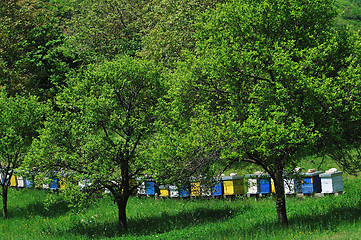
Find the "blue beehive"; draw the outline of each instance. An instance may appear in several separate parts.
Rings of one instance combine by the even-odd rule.
[[[160,190],[158,185],[155,181],[151,180],[149,180],[145,182],[145,189],[146,195],[153,196],[157,194],[158,195],[160,194]]]
[[[260,186],[260,193],[263,194],[269,194],[271,191],[271,186],[270,179],[268,175],[262,175],[259,180]]]
[[[179,193],[179,195],[181,198],[185,198],[190,197],[190,187],[187,185],[183,185],[180,190]]]
[[[44,189],[57,190],[58,188],[58,179],[54,178],[49,178],[51,179],[46,181],[49,183],[44,183],[43,186]]]
[[[49,185],[49,189],[53,190],[57,190],[58,188],[58,180],[56,179],[51,179],[51,181]]]
[[[212,196],[222,196],[223,194],[223,186],[222,182],[219,182],[215,183],[212,187]]]
[[[34,182],[32,178],[26,178],[28,177],[24,178],[25,186],[25,187],[29,188],[33,188],[34,186]]]
[[[322,171],[318,171],[312,172],[314,171],[310,170],[306,173],[301,173],[302,177],[302,193],[306,194],[315,193],[320,193],[321,191],[321,179],[319,175],[323,172]]]

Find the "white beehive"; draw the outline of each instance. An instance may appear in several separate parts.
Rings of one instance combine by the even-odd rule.
[[[254,174],[249,174],[251,175],[247,175],[248,179],[248,189],[247,194],[259,194],[260,192],[260,187],[259,183],[258,176]]]
[[[321,193],[334,193],[343,192],[343,187],[342,172],[340,171],[334,171],[336,172],[329,171],[331,172],[327,171],[324,173],[319,175],[321,179],[321,183],[322,191]]]
[[[300,180],[292,179],[284,179],[284,184],[285,194],[295,194],[303,191],[302,190],[301,184],[302,184]]]
[[[170,192],[170,196],[171,198],[175,198],[179,197],[179,191],[177,186],[173,185],[169,185],[168,187]]]
[[[81,189],[88,187],[92,185],[92,183],[90,179],[83,179],[79,181],[78,184],[78,185],[80,188]]]
[[[284,186],[285,194],[294,194],[295,192],[295,180],[293,179],[284,179]]]
[[[212,193],[211,186],[208,184],[201,184],[200,189],[201,187],[201,196],[206,196],[208,197],[212,195]]]
[[[138,185],[137,190],[137,194],[140,195],[146,195],[146,187],[145,182],[142,182]]]
[[[18,187],[25,187],[25,180],[22,176],[18,176],[17,179],[18,183]]]

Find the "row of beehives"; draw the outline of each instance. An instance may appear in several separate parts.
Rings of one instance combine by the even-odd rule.
[[[231,196],[248,194],[248,196],[267,195],[275,192],[274,184],[269,175],[260,173],[239,176],[236,174],[232,174],[229,176],[222,176],[217,182],[216,180],[211,184],[194,179],[189,181],[189,183],[180,186],[172,185],[159,185],[153,180],[145,180],[138,186],[137,191],[138,196],[143,196],[178,197],[184,198],[188,197],[207,196]],[[285,192],[287,194],[308,194],[319,193],[326,194],[343,192],[342,172],[338,171],[327,171],[324,173],[320,171],[311,172],[296,174],[284,178]],[[245,190],[245,182],[247,185],[247,193]]]
[[[49,178],[46,182],[48,183],[34,184],[34,179],[21,176],[12,175],[9,182],[8,181],[8,185],[12,187],[27,188],[34,188],[32,187],[41,188],[55,190],[61,188],[65,188],[65,179],[64,179],[60,181],[58,179],[54,178]],[[2,183],[4,180],[2,177],[1,179]]]
[[[257,195],[266,195],[274,192],[274,185],[268,174],[258,173],[242,176],[235,174],[228,176],[223,176],[211,183],[202,181],[195,178],[191,179],[187,184],[180,185],[159,185],[154,180],[148,179],[132,179],[131,185],[138,185],[136,193],[139,196],[143,195],[150,196],[173,197],[178,197],[215,196],[230,196],[247,194],[248,196]],[[284,178],[285,194],[292,194],[301,193],[305,194],[320,193],[334,193],[343,192],[342,172],[336,170],[332,171],[327,171],[324,173],[320,171],[310,171],[305,173],[295,174]],[[34,187],[34,183],[33,179],[13,175],[10,180],[9,185],[13,187]],[[48,183],[36,187],[53,190],[60,189],[65,187],[65,179],[58,180],[49,178]],[[79,182],[80,188],[91,185],[91,180]],[[245,185],[247,185],[247,193],[245,190]]]

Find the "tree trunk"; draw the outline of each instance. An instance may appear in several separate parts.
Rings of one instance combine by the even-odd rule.
[[[126,207],[128,199],[128,197],[123,196],[117,199],[116,200],[118,208],[118,220],[120,232],[126,232],[128,229],[127,224],[126,211]]]
[[[8,188],[7,184],[5,184],[1,187],[3,187],[2,190],[3,207],[3,218],[7,218],[8,214],[7,207],[7,202]]]
[[[275,189],[275,194],[276,208],[278,217],[278,221],[280,225],[288,225],[288,222],[286,208],[286,203],[284,187],[284,182],[283,178],[282,171],[281,172],[277,172],[273,174],[274,176],[272,177],[274,181]]]

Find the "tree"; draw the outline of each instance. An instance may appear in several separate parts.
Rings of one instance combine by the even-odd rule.
[[[10,180],[13,175],[15,170],[21,166],[27,153],[33,139],[37,135],[37,131],[42,125],[45,107],[37,101],[37,98],[32,96],[27,97],[14,96],[16,97],[8,97],[4,89],[0,89],[0,158],[1,166],[0,171],[2,178],[0,184],[2,190],[1,194],[3,202],[3,217],[7,218],[8,214],[7,207],[7,203],[8,189],[10,184]]]
[[[74,174],[76,178],[93,180],[92,190],[108,189],[117,204],[119,211],[119,220],[120,230],[127,230],[126,213],[126,205],[131,192],[136,186],[131,187],[128,182],[141,171],[142,164],[138,162],[138,149],[144,139],[152,133],[154,124],[157,119],[155,112],[159,99],[164,93],[164,89],[161,76],[161,71],[153,66],[151,62],[135,59],[128,56],[117,57],[114,61],[89,66],[86,71],[70,78],[67,82],[68,86],[57,96],[56,106],[59,110],[49,116],[45,123],[45,127],[40,133],[40,138],[34,142],[32,156],[29,161],[30,168],[35,167],[41,172],[52,171],[63,171]]]
[[[228,165],[239,161],[252,163],[261,166],[274,180],[276,193],[275,198],[279,224],[288,224],[285,201],[283,174],[295,167],[300,155],[317,152],[343,156],[341,149],[348,151],[359,145],[360,141],[359,127],[360,121],[360,93],[359,66],[360,58],[359,37],[346,29],[333,29],[333,20],[336,14],[332,1],[286,0],[282,1],[266,0],[250,1],[236,0],[218,6],[202,15],[197,23],[198,28],[197,43],[194,51],[189,53],[174,75],[173,87],[170,104],[181,112],[175,115],[188,116],[184,121],[200,123],[190,125],[188,134],[196,134],[207,141],[204,147],[196,147],[199,154],[190,156],[210,155],[215,156],[203,164],[211,164],[215,161],[222,161]],[[207,129],[211,129],[215,132],[213,139]]]
[[[3,71],[0,74],[0,85],[5,86],[8,93],[13,95],[26,92],[37,95],[43,100],[54,96],[56,91],[56,86],[62,84],[66,73],[70,67],[76,65],[73,58],[60,49],[59,46],[64,42],[65,36],[63,33],[62,23],[61,19],[57,18],[54,12],[47,9],[48,5],[37,0],[15,1],[4,0],[0,4],[0,62]]]

